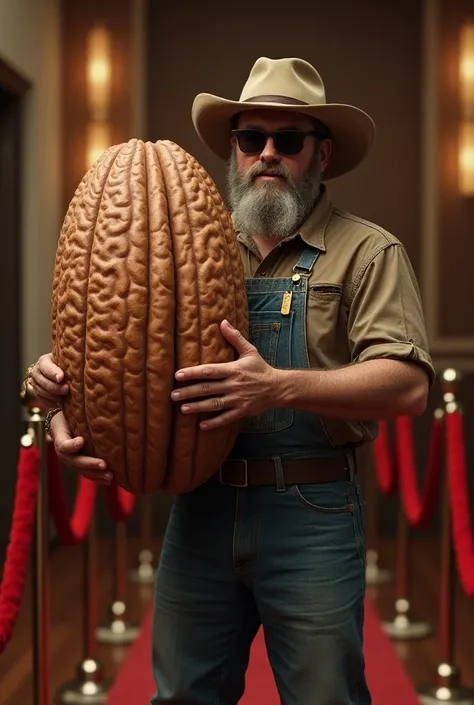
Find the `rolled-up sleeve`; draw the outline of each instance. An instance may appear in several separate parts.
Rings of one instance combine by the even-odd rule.
[[[351,295],[348,323],[349,343],[352,361],[359,362],[380,358],[397,359],[417,363],[427,372],[431,386],[435,377],[435,370],[429,353],[427,337],[420,293],[417,281],[406,251],[402,245],[390,243],[372,255],[361,267],[355,278]]]

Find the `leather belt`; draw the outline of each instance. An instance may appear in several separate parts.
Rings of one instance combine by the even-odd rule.
[[[329,458],[281,461],[283,476],[284,485],[321,483],[339,481],[349,481],[351,477],[350,460],[346,457],[340,458]],[[252,460],[237,459],[225,461],[215,478],[223,484],[238,487],[243,487],[263,485],[277,485],[277,466],[275,460]]]

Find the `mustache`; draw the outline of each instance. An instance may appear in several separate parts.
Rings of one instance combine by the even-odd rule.
[[[247,183],[252,183],[256,178],[258,176],[262,174],[266,174],[278,176],[283,178],[287,181],[291,182],[291,173],[287,167],[281,164],[266,164],[258,162],[249,169],[246,175],[246,179]]]

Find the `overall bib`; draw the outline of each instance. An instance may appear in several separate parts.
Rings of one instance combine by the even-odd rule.
[[[250,339],[266,362],[274,367],[282,369],[310,369],[306,337],[306,319],[308,288],[308,279],[321,251],[315,248],[306,248],[294,268],[293,277],[267,279],[260,277],[247,279],[246,285],[249,309]],[[334,447],[327,435],[319,417],[307,412],[285,408],[266,410],[259,415],[245,418],[242,431],[231,454],[230,458],[316,458],[337,456],[344,457],[348,451]]]
[[[151,702],[179,705],[236,705],[243,693],[251,643],[262,625],[268,654],[282,705],[370,705],[371,699],[366,684],[362,641],[365,582],[365,542],[360,491],[354,476],[353,451],[334,447],[317,415],[292,409],[271,409],[247,418],[230,456],[232,465],[242,465],[238,486],[225,485],[225,472],[190,493],[177,497],[171,510],[157,574],[153,631],[153,667],[157,691]],[[268,279],[261,277],[247,279],[251,341],[269,364],[278,368],[309,368],[306,332],[308,278],[320,254],[316,248],[306,248],[289,278]],[[292,484],[284,479],[285,462],[314,459],[315,475],[319,459],[346,457],[349,470],[346,480]],[[272,460],[275,473],[274,485],[247,486],[247,461]]]

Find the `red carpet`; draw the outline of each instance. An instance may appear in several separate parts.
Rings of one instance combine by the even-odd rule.
[[[378,619],[369,601],[366,601],[365,644],[368,683],[372,693],[374,705],[419,705],[419,701],[414,689],[393,649],[391,643],[381,629]],[[150,665],[151,653],[150,643],[151,613],[145,620],[140,636],[130,648],[129,652],[106,701],[106,705],[147,705],[154,689]],[[279,700],[266,654],[261,630],[253,644],[247,679],[246,691],[240,705],[279,705]]]

